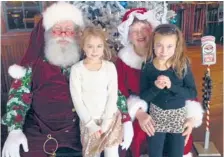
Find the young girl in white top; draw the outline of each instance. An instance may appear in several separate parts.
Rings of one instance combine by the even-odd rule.
[[[98,157],[103,150],[105,157],[119,157],[118,152],[118,147],[122,140],[122,135],[121,113],[119,112],[117,107],[118,91],[117,72],[115,66],[112,62],[107,61],[111,59],[111,54],[107,45],[105,32],[101,29],[95,28],[86,28],[82,34],[81,43],[81,47],[84,53],[85,58],[71,68],[70,83],[70,90],[75,109],[80,119],[81,140],[83,147],[83,157]]]

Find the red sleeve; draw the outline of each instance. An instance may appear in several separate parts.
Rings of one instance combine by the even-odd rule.
[[[127,98],[128,98],[130,94],[129,95],[128,89],[126,84],[127,78],[126,80],[127,76],[127,67],[125,63],[119,58],[117,58],[116,65],[118,76],[118,88],[123,95]]]
[[[128,89],[126,85],[126,71],[127,73],[126,68],[127,70],[126,66],[127,67],[120,58],[117,58],[116,65],[118,76],[118,88],[122,95],[124,95],[127,99],[129,96],[129,94]],[[124,123],[131,120],[131,118],[129,114],[127,113],[129,112],[122,112],[121,110],[122,116],[122,123]]]

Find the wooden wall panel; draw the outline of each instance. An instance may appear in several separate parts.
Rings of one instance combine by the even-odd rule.
[[[12,80],[9,76],[8,73],[8,69],[10,65],[17,63],[19,63],[22,57],[28,46],[29,34],[23,34],[25,35],[11,36],[2,36],[1,41],[1,72],[1,89],[2,93],[7,93],[9,89]]]

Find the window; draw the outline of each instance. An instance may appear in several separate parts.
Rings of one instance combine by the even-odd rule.
[[[34,16],[36,15],[40,15],[42,10],[42,6],[41,2],[37,1],[4,1],[6,2],[2,2],[4,11],[5,20],[7,31],[27,31],[32,30],[32,29],[34,26]]]

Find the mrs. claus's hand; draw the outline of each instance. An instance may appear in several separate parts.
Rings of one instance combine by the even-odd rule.
[[[152,118],[149,114],[142,111],[138,111],[136,115],[136,117],[138,120],[140,126],[143,131],[147,133],[148,136],[154,136],[155,130],[154,128],[155,124],[155,123]]]

